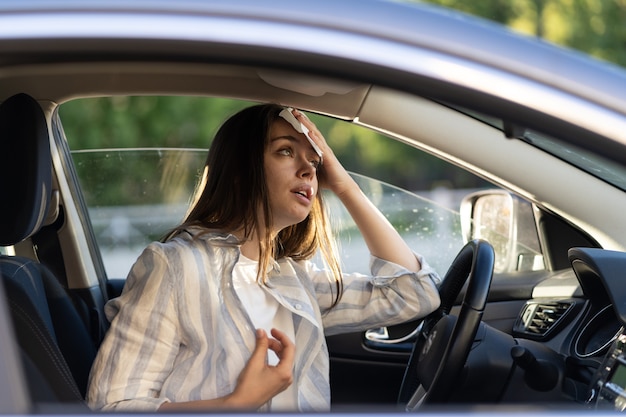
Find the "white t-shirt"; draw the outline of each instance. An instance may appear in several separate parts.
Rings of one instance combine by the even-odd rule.
[[[271,337],[271,329],[275,328],[284,332],[291,341],[295,340],[295,334],[291,312],[279,304],[277,300],[263,288],[263,284],[256,282],[258,263],[240,254],[239,260],[235,265],[233,271],[233,285],[236,292],[250,317],[255,328],[262,328]],[[293,384],[272,399],[271,407],[272,411],[297,411],[297,391]],[[268,355],[268,365],[274,365],[278,364],[278,356],[270,349]]]

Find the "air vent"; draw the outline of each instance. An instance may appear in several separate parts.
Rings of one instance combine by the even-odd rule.
[[[533,338],[546,338],[554,328],[562,322],[564,317],[573,306],[573,302],[558,301],[558,302],[535,303],[535,302],[528,303],[523,310],[515,326],[514,331]]]

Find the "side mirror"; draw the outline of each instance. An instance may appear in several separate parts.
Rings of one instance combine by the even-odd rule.
[[[464,242],[474,239],[482,239],[491,243],[496,253],[494,272],[532,271],[546,269],[541,251],[532,204],[513,195],[503,190],[486,190],[470,194],[463,198],[460,209],[461,226]]]

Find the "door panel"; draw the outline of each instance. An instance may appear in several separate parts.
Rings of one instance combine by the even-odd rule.
[[[331,359],[331,390],[333,405],[345,405],[353,403],[394,404],[396,400],[413,344],[409,340],[398,344],[377,343],[366,339],[364,332],[326,337]],[[522,308],[531,296],[534,286],[551,275],[544,271],[514,276],[507,274],[494,276],[489,299],[483,317],[484,322],[499,330],[510,334],[514,324]],[[419,325],[419,320],[387,328],[390,339],[396,339],[408,334]],[[452,309],[452,314],[458,313],[459,306]],[[461,293],[458,303],[463,298]]]

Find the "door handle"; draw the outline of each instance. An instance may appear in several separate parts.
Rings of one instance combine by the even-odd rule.
[[[389,333],[386,327],[377,328],[368,330],[365,333],[365,337],[367,341],[373,342],[377,344],[389,344],[387,345],[403,343],[408,341],[412,341],[417,335],[420,331],[422,327],[422,322],[420,322],[416,328],[412,331],[406,335],[401,337],[390,339]]]
[[[420,322],[414,329],[404,336],[395,337],[391,338],[387,327],[371,329],[365,332],[365,339],[364,343],[365,347],[382,352],[409,353],[413,350],[414,343],[422,327],[422,322]]]

